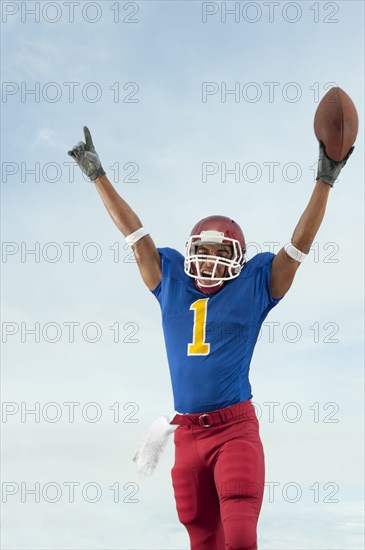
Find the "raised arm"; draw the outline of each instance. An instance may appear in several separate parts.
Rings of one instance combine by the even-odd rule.
[[[126,202],[119,195],[107,177],[94,147],[90,133],[87,127],[84,127],[85,142],[80,142],[67,153],[73,157],[82,170],[94,183],[106,208],[115,224],[125,237],[127,237],[135,233],[138,229],[142,228],[142,224],[139,218]],[[153,241],[148,233],[131,245],[142,277],[147,287],[151,290],[155,289],[158,285],[161,279],[161,262],[159,254]]]
[[[333,161],[326,156],[322,144],[320,144],[320,153],[318,166],[317,181],[311,197],[307,206],[299,220],[291,239],[291,243],[298,250],[286,251],[284,247],[280,250],[273,260],[272,265],[270,284],[272,296],[275,298],[281,298],[289,289],[293,281],[296,272],[301,262],[293,257],[300,258],[300,252],[304,254],[308,253],[323,219],[330,190],[338,176],[341,170],[346,163],[354,148],[352,148],[344,160],[337,162]]]

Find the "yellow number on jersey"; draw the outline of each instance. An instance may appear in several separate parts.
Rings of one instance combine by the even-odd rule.
[[[200,299],[195,302],[190,306],[190,310],[194,311],[193,341],[193,342],[188,344],[188,355],[208,355],[210,351],[210,344],[205,342],[206,316],[207,318],[207,305],[209,298],[205,299]]]

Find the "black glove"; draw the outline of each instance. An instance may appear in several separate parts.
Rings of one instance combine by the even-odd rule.
[[[319,157],[317,175],[316,180],[321,179],[332,187],[333,187],[334,183],[338,177],[342,169],[345,165],[348,159],[354,150],[354,146],[352,146],[345,158],[341,161],[334,161],[326,156],[325,151],[324,145],[320,141],[319,148]]]
[[[91,181],[95,181],[99,177],[106,174],[102,166],[98,155],[95,150],[90,132],[88,128],[84,125],[83,129],[86,143],[81,141],[68,152],[68,155],[72,156],[83,172],[89,177]]]

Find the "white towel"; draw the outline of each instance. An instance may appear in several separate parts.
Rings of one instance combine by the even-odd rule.
[[[170,436],[179,425],[171,425],[170,422],[178,412],[174,411],[169,414],[162,416],[156,419],[142,435],[135,455],[133,459],[136,463],[139,472],[145,475],[151,475],[156,467],[158,463],[160,456],[164,449]]]

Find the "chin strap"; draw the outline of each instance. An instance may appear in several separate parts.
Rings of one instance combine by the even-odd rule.
[[[223,287],[225,281],[220,281],[217,285],[203,286],[200,285],[197,279],[194,279],[195,285],[198,290],[203,293],[207,295],[210,295],[215,293]]]

